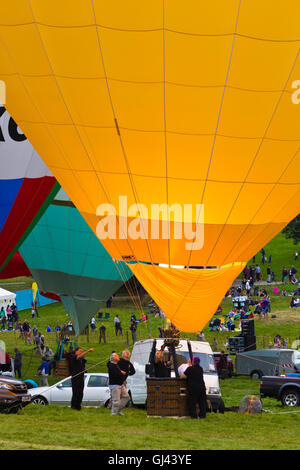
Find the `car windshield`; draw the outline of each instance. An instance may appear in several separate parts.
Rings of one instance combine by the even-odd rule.
[[[215,363],[212,355],[211,354],[201,353],[195,352],[194,354],[193,352],[193,357],[198,357],[200,360],[200,365],[205,373],[212,373],[216,372]],[[176,350],[176,356],[178,368],[181,364],[186,364],[190,358],[189,353],[189,352],[180,351]]]

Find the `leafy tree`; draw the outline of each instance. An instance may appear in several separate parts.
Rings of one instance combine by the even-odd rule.
[[[300,241],[300,214],[294,218],[283,230],[282,232],[285,234],[286,238],[290,238],[293,239],[295,245],[296,244]]]

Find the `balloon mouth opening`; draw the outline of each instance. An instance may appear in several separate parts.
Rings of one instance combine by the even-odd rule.
[[[186,270],[192,270],[196,271],[201,270],[212,270],[227,269],[233,266],[242,266],[246,264],[246,262],[233,262],[225,265],[213,266],[197,266],[179,265],[169,264],[157,263],[153,263],[142,261],[132,261],[126,263],[130,265],[143,264],[169,269],[170,268]]]

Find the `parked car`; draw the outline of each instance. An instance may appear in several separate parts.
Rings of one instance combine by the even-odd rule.
[[[70,405],[71,403],[72,394],[71,377],[68,377],[51,386],[47,386],[34,388],[28,390],[32,398],[32,404],[47,405],[51,404],[56,405]],[[108,385],[108,373],[88,373],[84,375],[84,391],[82,405],[85,406],[93,406],[98,407],[108,405],[110,398],[110,391]]]
[[[72,389],[71,376],[53,385],[46,387],[39,387],[28,390],[32,398],[32,403],[35,405],[71,405],[72,393]],[[107,406],[110,399],[110,391],[108,387],[108,374],[102,373],[92,373],[90,374],[84,374],[84,385],[82,405],[85,406]]]
[[[228,376],[231,377],[232,377],[234,369],[233,362],[229,355],[226,352],[225,354],[227,358],[228,370]],[[219,371],[219,365],[221,353],[219,352],[213,352],[213,355],[217,371]]]
[[[16,413],[18,410],[31,403],[31,396],[28,392],[26,384],[22,381],[13,378],[8,376],[0,375],[0,412],[11,413]]]
[[[267,397],[274,398],[281,401],[284,406],[295,407],[300,405],[300,374],[296,373],[295,374],[291,373],[286,375],[278,376],[262,376],[260,383],[260,394],[261,398]]]

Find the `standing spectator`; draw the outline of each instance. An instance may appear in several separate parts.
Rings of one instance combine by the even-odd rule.
[[[200,359],[197,357],[193,357],[192,366],[188,367],[184,372],[184,374],[187,378],[188,396],[188,406],[191,418],[197,419],[198,416],[196,406],[199,405],[199,418],[206,418],[206,389],[203,377],[203,370],[200,364]]]
[[[261,271],[261,269],[259,265],[256,265],[255,270],[256,276],[256,280],[259,281],[260,281]]]
[[[29,322],[25,319],[23,323],[23,331],[25,342],[28,342],[26,343],[31,344],[31,328]]]
[[[44,335],[41,335],[39,332],[40,340],[40,345],[41,351],[44,351],[44,346],[45,348],[44,341]]]
[[[213,350],[216,352],[218,349],[218,344],[216,338],[214,338],[213,343]]]
[[[118,315],[116,315],[114,319],[115,333],[117,337],[119,331],[121,336],[122,334],[122,329],[120,320]]]
[[[133,343],[134,345],[137,340],[137,323],[136,321],[132,321],[130,327],[132,338]]]
[[[52,359],[54,355],[52,350],[49,347],[49,345],[46,345],[43,353],[43,359],[45,360],[49,363]]]
[[[36,355],[42,356],[41,341],[41,333],[38,333],[35,337],[36,353]]]
[[[130,361],[130,351],[127,349],[122,352],[122,357],[119,362],[118,364],[121,370],[126,372],[126,374],[124,377],[125,382],[124,383],[123,385],[126,386],[126,380],[128,376],[131,376],[135,374],[135,369],[133,365]]]
[[[99,343],[101,343],[102,338],[105,345],[106,343],[106,328],[104,324],[105,323],[102,323],[99,329]]]
[[[49,369],[49,365],[47,361],[45,360],[44,359],[42,363],[40,366],[36,375],[39,375],[40,377],[40,387],[45,386],[49,386],[48,381]]]
[[[282,269],[282,283],[286,283],[288,274],[288,271],[286,267],[284,266]]]
[[[197,336],[198,341],[201,341],[205,342],[205,336],[202,330]]]
[[[250,270],[247,264],[244,269],[244,273],[245,279],[249,279],[250,275]]]
[[[295,257],[294,258],[296,262],[298,259],[298,252],[296,249],[295,253]]]
[[[136,315],[133,313],[132,312],[130,320],[131,322],[136,321]]]
[[[18,314],[17,307],[15,303],[13,303],[11,307],[12,311],[12,318],[13,322],[17,322],[19,318],[18,319]]]
[[[14,367],[15,375],[16,377],[16,373],[18,373],[18,377],[21,378],[22,359],[22,354],[16,347],[14,350],[15,354],[14,359]]]
[[[295,278],[295,276],[297,272],[296,268],[292,265],[290,268],[288,273],[289,277],[289,281],[292,282],[292,280],[296,279]]]
[[[94,351],[93,347],[84,352],[80,347],[76,347],[75,352],[71,351],[68,355],[68,359],[71,375],[72,391],[71,408],[78,410],[81,410],[81,405],[83,397],[84,385],[85,360],[84,357],[90,352]]]
[[[268,264],[271,264],[271,261],[272,257],[270,253],[268,259]]]
[[[36,302],[32,302],[32,313],[34,310],[34,316],[36,313],[37,318],[39,317],[38,310],[37,300],[34,301]]]
[[[111,308],[113,297],[112,296],[107,300],[106,305],[107,308]]]
[[[126,389],[123,385],[125,380],[126,375],[125,371],[120,369],[119,364],[120,359],[117,353],[112,353],[112,354],[108,363],[109,383],[109,387],[111,392],[112,402],[111,415],[123,415],[122,410],[127,404],[130,399],[129,395]]]
[[[3,330],[5,329],[6,317],[4,308],[2,305],[0,312],[1,329]]]
[[[38,335],[38,330],[36,326],[37,325],[34,325],[32,330],[33,340],[34,344],[36,344],[36,340]]]
[[[267,282],[270,283],[271,281],[271,268],[269,265],[267,268]]]
[[[49,375],[51,375],[51,371],[55,366],[55,361],[53,360],[54,356],[54,355],[53,351],[49,348],[49,345],[46,345],[43,354],[43,359],[48,362],[49,366]]]

